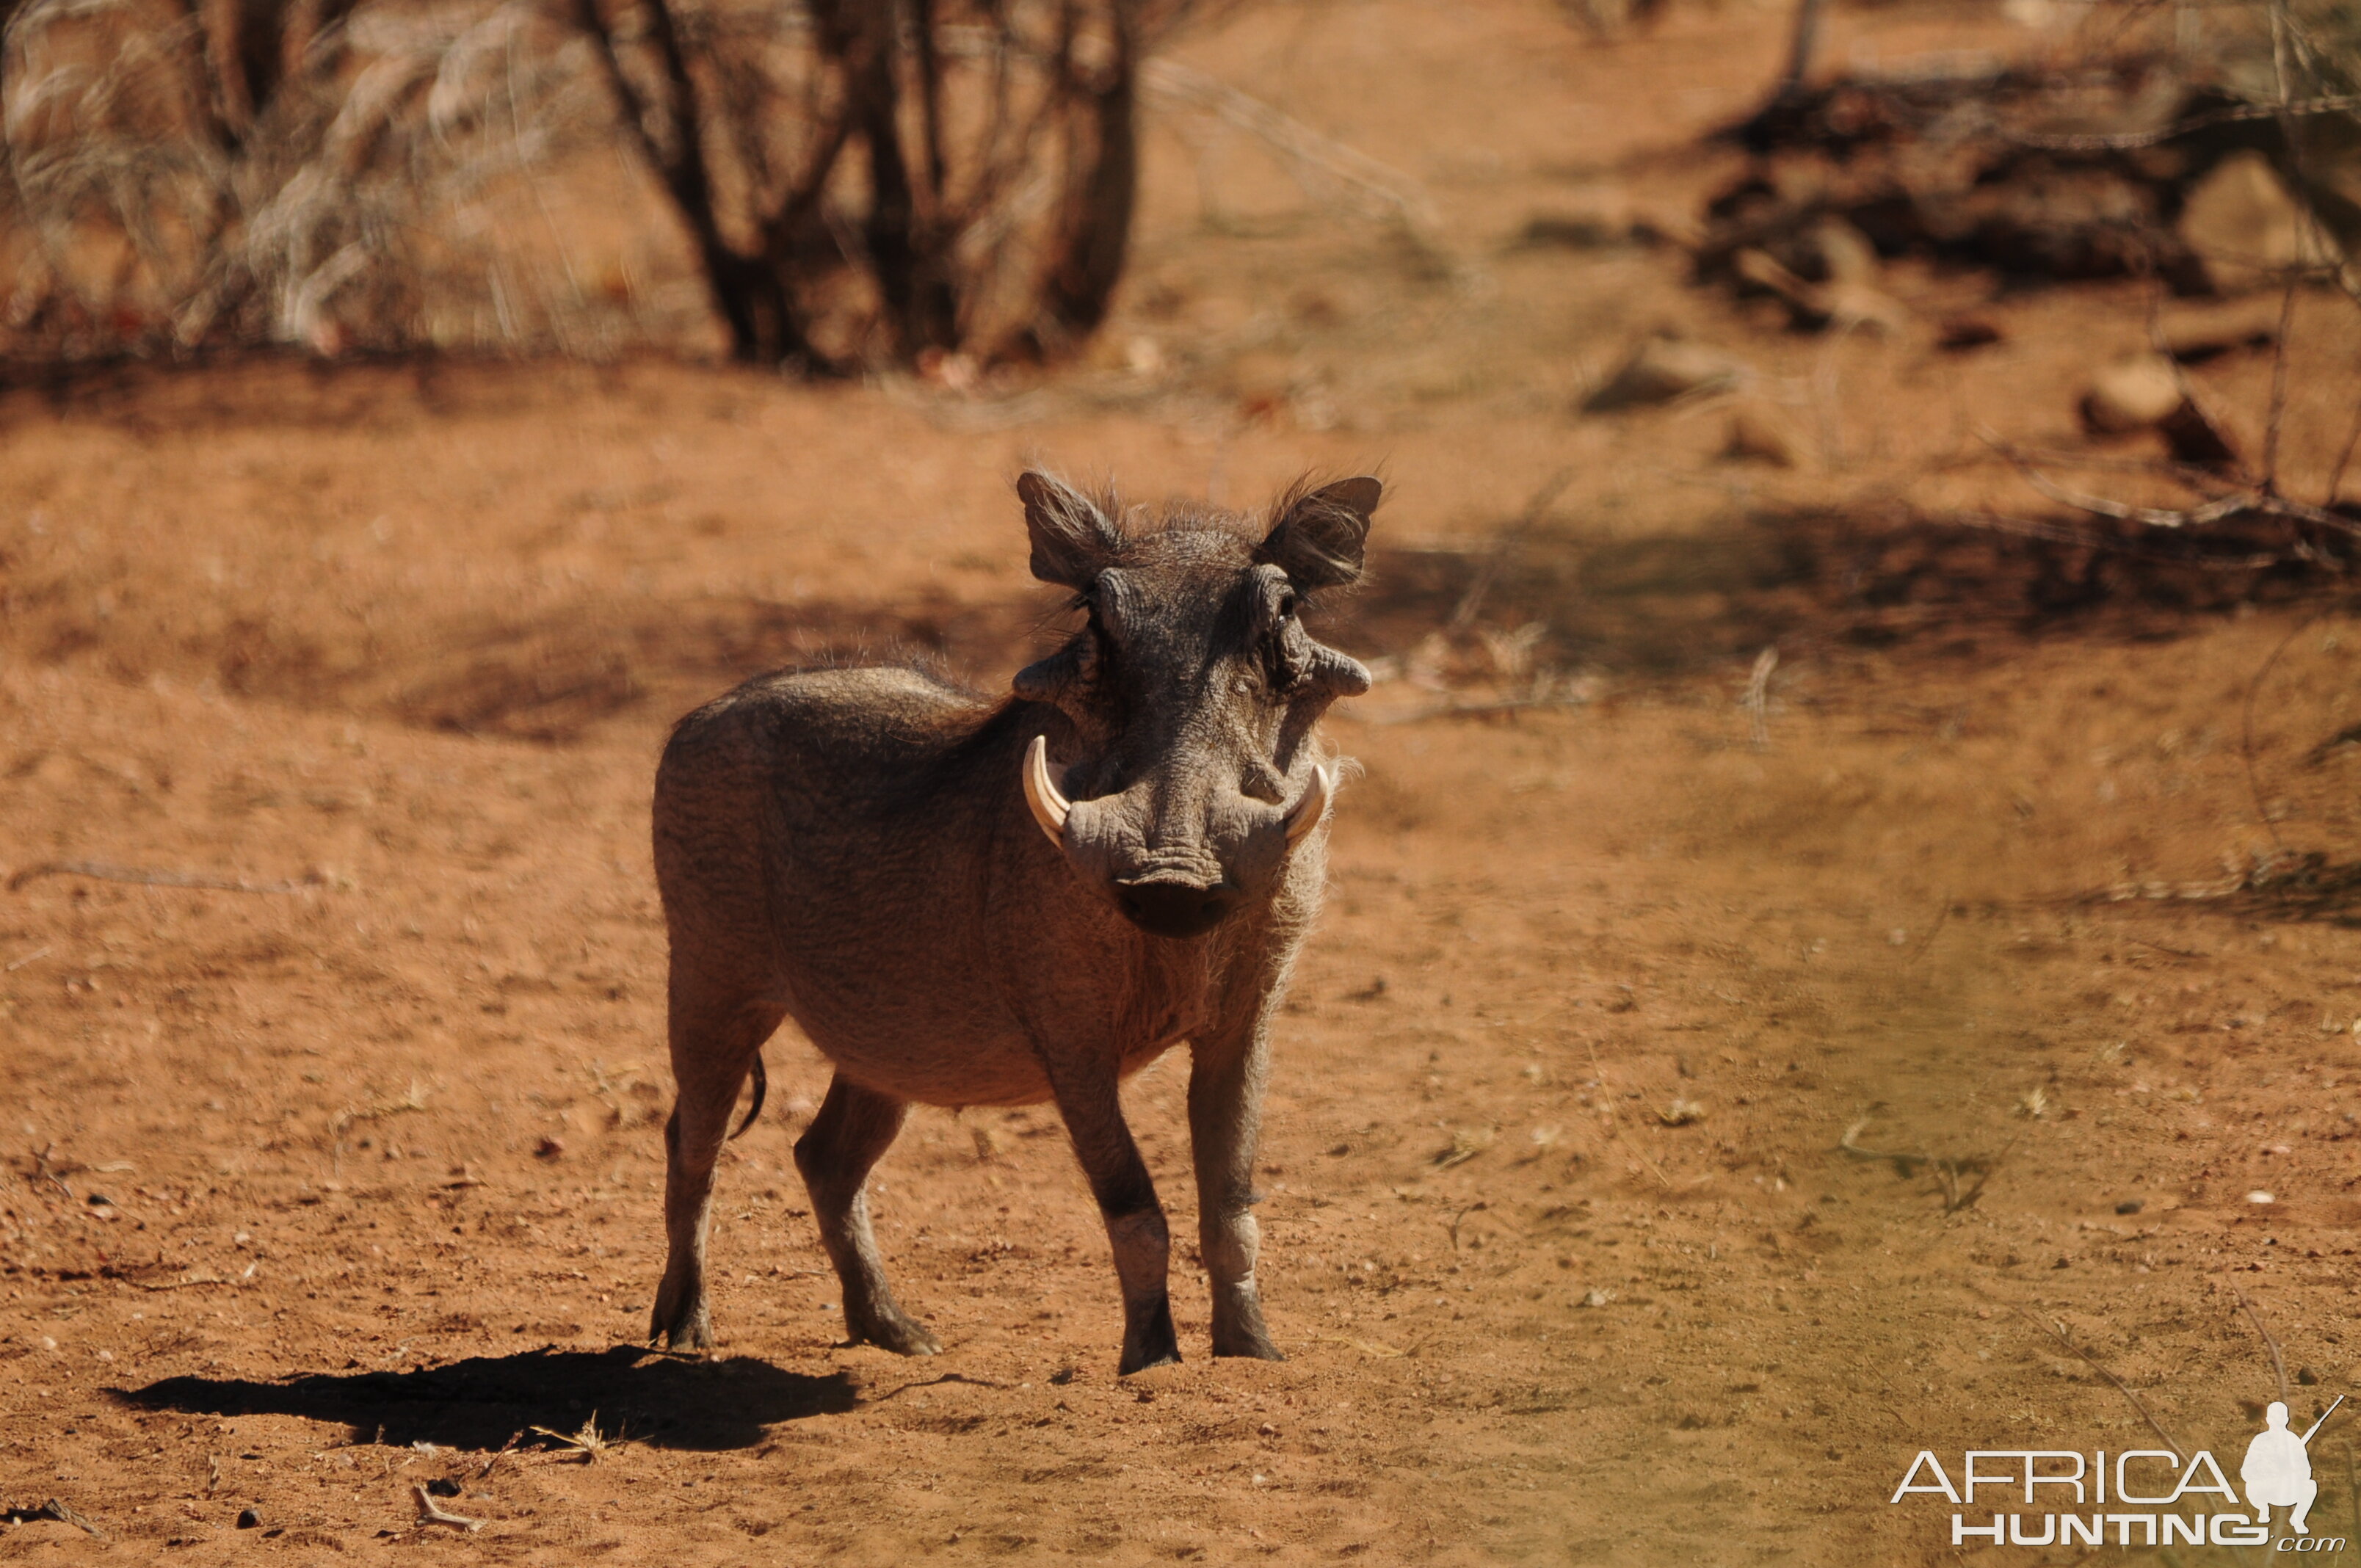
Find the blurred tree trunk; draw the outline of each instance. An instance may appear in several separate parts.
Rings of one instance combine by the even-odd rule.
[[[909,33],[917,44],[914,70],[920,91],[922,192],[903,146],[904,113],[898,58],[904,7],[885,0],[834,0],[824,7],[823,46],[835,57],[846,79],[851,115],[869,158],[870,205],[862,236],[897,355],[907,357],[929,348],[950,348],[958,345],[958,300],[943,262],[941,232],[934,220],[942,206],[942,162],[939,136],[939,60],[934,49],[932,7],[923,0],[912,0]]]
[[[746,254],[730,244],[722,230],[703,138],[704,124],[697,87],[689,70],[668,0],[640,0],[648,42],[655,53],[661,78],[660,95],[652,101],[632,80],[617,49],[615,34],[598,0],[577,0],[578,22],[593,41],[625,126],[665,189],[691,239],[713,301],[729,334],[732,358],[770,366],[809,356],[777,268],[762,253]]]
[[[1826,0],[1798,0],[1786,65],[1773,95],[1774,101],[1790,101],[1802,91],[1816,52],[1819,27]]]
[[[1827,0],[1796,0],[1786,59],[1778,80],[1760,106],[1734,130],[1740,144],[1758,154],[1766,151],[1784,133],[1804,98],[1806,84],[1816,53]]]
[[[281,42],[285,0],[203,0],[201,13],[208,78],[215,122],[229,137],[241,141],[251,131],[259,105],[267,104],[276,86],[283,60]]]
[[[194,0],[193,15],[201,39],[207,99],[215,136],[225,148],[237,145],[250,136],[284,85],[322,63],[317,52],[347,16],[353,0]]]
[[[1085,335],[1103,323],[1126,263],[1138,184],[1137,0],[1114,0],[1111,9],[1112,57],[1095,81],[1084,80],[1070,60],[1071,87],[1085,106],[1069,124],[1064,199],[1050,239],[1042,302],[1052,332],[1061,339]]]

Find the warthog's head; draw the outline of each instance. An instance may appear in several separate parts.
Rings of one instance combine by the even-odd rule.
[[[1271,890],[1295,841],[1320,825],[1334,788],[1334,770],[1307,745],[1314,722],[1334,698],[1366,692],[1371,677],[1358,662],[1312,639],[1299,617],[1305,596],[1357,580],[1380,482],[1366,477],[1290,492],[1265,520],[1183,505],[1157,515],[1087,497],[1038,472],[1020,478],[1035,576],[1075,589],[1088,622],[1065,646],[1015,677],[1019,696],[1057,706],[1072,722],[1071,753],[1050,759],[1041,740],[1027,754],[1023,784],[1035,817],[1088,883],[1144,930],[1170,938],[1198,936]]]

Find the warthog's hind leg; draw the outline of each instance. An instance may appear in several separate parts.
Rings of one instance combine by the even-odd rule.
[[[1201,1247],[1211,1287],[1213,1355],[1284,1360],[1266,1330],[1256,1277],[1260,1230],[1251,1207],[1257,1198],[1252,1180],[1268,1052],[1258,1026],[1244,1041],[1204,1041],[1194,1044],[1188,1102],[1199,1198]]]
[[[840,1074],[834,1078],[819,1112],[795,1148],[795,1158],[812,1201],[822,1240],[842,1284],[844,1320],[851,1341],[870,1343],[901,1354],[934,1354],[941,1349],[939,1341],[925,1326],[901,1310],[887,1283],[872,1229],[865,1195],[866,1176],[900,1132],[907,1102],[854,1084]]]
[[[1169,1299],[1169,1229],[1149,1173],[1123,1116],[1114,1060],[1060,1068],[1053,1064],[1050,1074],[1059,1107],[1105,1223],[1122,1290],[1126,1325],[1119,1376],[1180,1361]]]
[[[671,988],[670,1044],[677,1098],[665,1131],[667,1170],[664,1207],[669,1256],[651,1319],[650,1334],[677,1351],[710,1349],[714,1343],[704,1267],[714,1169],[737,1100],[760,1049],[784,1016],[775,1007],[746,1003],[715,1007],[676,971]]]

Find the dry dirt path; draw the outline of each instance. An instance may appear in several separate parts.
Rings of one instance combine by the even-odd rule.
[[[2142,1445],[2135,1408],[2038,1325],[2059,1321],[2184,1441],[2234,1455],[2274,1384],[2240,1295],[2279,1338],[2300,1414],[2355,1382],[2358,962],[2334,902],[2080,897],[2124,883],[2203,884],[2229,855],[2352,841],[2351,746],[2306,754],[2351,720],[2352,623],[2258,616],[2152,643],[1987,635],[1981,653],[1812,652],[1782,665],[1754,746],[1739,660],[1512,719],[1415,719],[1433,694],[1397,681],[1335,728],[1367,771],[1340,807],[1334,902],[1283,1024],[1268,1140],[1266,1269],[1284,1365],[1208,1362],[1200,1284],[1180,1268],[1184,1366],[1118,1382],[1104,1245],[1049,1114],[921,1115],[881,1169],[876,1206],[905,1295],[950,1347],[930,1363],[843,1348],[788,1149],[825,1079],[798,1041],[774,1045],[774,1108],[725,1167],[716,1249],[722,1357],[697,1364],[636,1349],[660,1258],[661,941],[643,841],[648,769],[669,716],[742,667],[902,639],[996,684],[1023,657],[1045,599],[1023,582],[1005,479],[1022,444],[1180,486],[1204,454],[1161,429],[1097,422],[994,439],[943,435],[872,400],[648,370],[552,393],[491,372],[421,399],[401,381],[357,379],[367,420],[19,423],[0,524],[10,596],[0,685],[0,1501],[61,1500],[106,1533],[41,1521],[0,1530],[0,1559],[799,1562],[1071,1556],[1115,1562],[1914,1562],[1949,1555],[1945,1509],[1885,1502],[1916,1449]],[[1190,1232],[1179,1078],[1168,1064],[1130,1091],[1179,1234]],[[2236,725],[2248,678],[2281,642],[2257,736],[2272,827],[2257,817]],[[1333,452],[1276,433],[1233,448],[1241,485]],[[134,885],[41,867],[92,861],[296,890]],[[411,1485],[449,1479],[481,1533],[416,1524]],[[621,1439],[588,1464],[530,1428]],[[2344,1419],[2322,1438],[2324,1475],[2351,1462]],[[1446,484],[1446,457],[1413,448],[1398,466]],[[1415,492],[1381,527],[1431,530]],[[2319,1512],[2340,1530],[2355,1501],[2338,1482]]]

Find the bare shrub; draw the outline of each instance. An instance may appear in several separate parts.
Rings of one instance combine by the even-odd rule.
[[[313,5],[181,11],[171,0],[32,0],[9,19],[5,56],[5,259],[11,282],[6,326],[18,352],[59,358],[254,342],[306,344],[319,350],[409,346],[428,336],[426,303],[448,273],[484,266],[456,225],[433,222],[549,151],[550,127],[566,120],[564,38],[524,5],[489,6],[472,15],[374,9],[336,16]]]
[[[506,345],[595,352],[720,326],[721,346],[745,361],[840,368],[882,360],[1057,352],[1100,323],[1123,268],[1137,192],[1138,71],[1146,52],[1189,8],[1188,0],[816,0],[783,5],[740,0],[570,0],[557,8],[511,0],[23,0],[5,14],[0,163],[0,330],[16,356],[69,359],[258,343],[300,344],[317,351]],[[681,270],[665,209],[686,237],[690,274]]]

